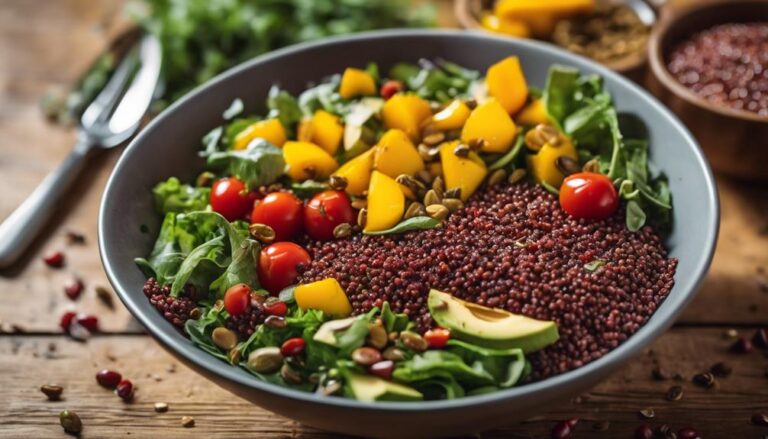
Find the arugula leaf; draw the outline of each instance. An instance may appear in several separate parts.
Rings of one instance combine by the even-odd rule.
[[[153,188],[156,210],[164,214],[169,212],[182,213],[194,211],[205,210],[209,202],[210,192],[210,188],[191,187],[193,186],[182,184],[177,177],[171,177],[167,180],[159,183]]]
[[[399,234],[415,230],[423,230],[438,227],[441,223],[441,221],[436,219],[424,216],[417,216],[405,220],[392,227],[392,228],[380,231],[365,231],[362,233],[369,235],[376,235]]]
[[[185,322],[184,329],[191,341],[201,349],[218,358],[229,362],[227,354],[221,351],[212,341],[211,335],[215,327],[224,326],[228,316],[227,312],[222,308],[213,307],[202,310],[201,317],[196,320],[191,318]]]
[[[484,369],[482,363],[466,364],[460,355],[446,350],[427,350],[399,363],[393,373],[393,378],[408,384],[442,377],[452,377],[461,383],[463,387],[475,387],[495,384],[495,377]]]
[[[258,278],[257,269],[261,248],[259,241],[248,238],[241,240],[239,245],[232,250],[231,260],[224,273],[210,284],[210,289],[216,291],[219,297],[223,297],[224,294],[231,286],[242,283],[253,286],[255,284],[254,280]]]
[[[176,214],[171,212],[166,214],[160,229],[159,235],[156,241],[148,259],[140,258],[136,258],[135,262],[142,271],[146,277],[154,277],[159,284],[163,285],[172,282],[178,270],[184,259],[185,254],[178,249],[175,232],[176,224]]]
[[[491,171],[499,169],[505,168],[509,165],[514,162],[514,161],[522,150],[524,143],[524,137],[522,131],[518,136],[515,143],[511,149],[505,154],[499,158],[494,162],[487,167]]]
[[[455,339],[450,339],[447,344],[447,350],[460,356],[466,364],[471,364],[475,370],[481,368],[493,377],[496,385],[502,388],[506,388],[514,386],[520,379],[523,373],[525,364],[525,357],[522,349],[494,349],[486,348]]]
[[[308,199],[316,194],[324,191],[329,189],[329,185],[324,182],[321,182],[313,180],[306,180],[302,182],[291,182],[291,189],[297,197],[304,199]]]
[[[646,219],[646,214],[640,206],[635,200],[631,200],[627,203],[626,214],[626,223],[627,227],[630,231],[635,232],[641,229],[645,225]]]
[[[369,325],[373,318],[379,312],[379,308],[374,308],[367,313],[354,321],[350,327],[335,334],[336,338],[336,346],[339,351],[339,356],[343,358],[347,358],[351,355],[352,351],[363,345],[369,333]]]
[[[387,333],[404,331],[410,328],[411,323],[407,315],[402,313],[395,313],[391,308],[388,302],[384,302],[380,314],[382,321]]]
[[[573,113],[575,105],[574,101],[578,86],[577,83],[580,73],[577,69],[561,66],[553,66],[550,70],[547,78],[543,95],[543,99],[547,110],[547,114],[554,120],[561,124],[564,120],[566,116]]]
[[[212,168],[222,170],[229,175],[233,175],[245,182],[249,188],[256,188],[260,186],[270,184],[277,180],[282,174],[285,166],[285,162],[282,155],[282,150],[263,139],[255,139],[243,150],[218,151],[211,154],[208,158],[208,165]]]
[[[269,110],[268,118],[277,118],[286,129],[291,130],[302,119],[302,112],[296,99],[288,92],[281,90],[276,85],[270,89],[267,101],[267,106]]]
[[[421,97],[430,100],[437,100],[444,103],[458,97],[468,97],[471,86],[479,79],[480,75],[477,71],[466,69],[453,63],[438,59],[434,62],[423,59],[420,61],[421,67],[415,65],[404,63],[395,64],[390,71],[390,77],[405,83],[407,87]]]

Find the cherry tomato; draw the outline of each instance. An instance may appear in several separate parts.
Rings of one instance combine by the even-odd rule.
[[[251,289],[247,284],[242,283],[231,286],[226,292],[224,296],[224,306],[228,313],[233,316],[241,315],[249,310],[251,299]]]
[[[402,82],[395,80],[388,80],[381,86],[380,91],[380,96],[386,100],[387,100],[400,91],[404,88]]]
[[[597,173],[581,172],[566,177],[561,186],[559,196],[560,205],[567,213],[576,218],[593,219],[598,220],[608,218],[615,212],[619,205],[619,199],[618,194],[612,182],[607,176]]]
[[[295,195],[285,192],[274,192],[269,194],[261,200],[254,203],[254,207],[251,216],[251,222],[264,224],[270,226],[275,232],[275,241],[286,241],[300,234],[302,230],[303,214],[303,204]]]
[[[283,289],[293,284],[298,276],[297,269],[297,264],[302,264],[306,266],[311,262],[310,256],[304,248],[292,242],[279,242],[262,249],[259,261],[258,272],[259,280],[263,288],[273,294],[277,294]]]
[[[287,340],[281,345],[281,352],[283,356],[288,357],[296,356],[302,353],[304,349],[305,345],[305,341],[300,337],[295,337]]]
[[[350,200],[344,191],[324,191],[314,196],[307,204],[304,211],[304,225],[307,233],[312,239],[321,240],[330,240],[334,238],[333,233],[334,229],[340,224],[344,223],[353,224],[356,218]]]
[[[450,330],[443,328],[437,328],[429,329],[424,335],[424,338],[427,342],[430,348],[437,349],[441,349],[445,347],[447,343],[450,338]]]
[[[247,192],[245,184],[240,180],[233,177],[216,180],[212,187],[210,197],[210,203],[213,210],[223,216],[229,221],[233,221],[243,218],[252,207],[255,195]]]

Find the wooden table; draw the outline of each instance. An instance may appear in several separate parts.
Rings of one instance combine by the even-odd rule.
[[[120,150],[105,153],[92,163],[38,244],[17,268],[0,273],[0,291],[4,301],[0,309],[0,437],[63,437],[57,414],[65,408],[78,411],[85,425],[83,437],[123,436],[160,438],[185,434],[200,437],[335,437],[272,414],[226,392],[179,364],[150,338],[118,302],[113,310],[100,303],[94,291],[97,286],[107,286],[96,247],[97,209],[105,181]],[[768,358],[765,351],[742,355],[727,352],[732,341],[722,335],[731,328],[748,337],[759,326],[768,324],[768,187],[718,178],[722,207],[722,226],[714,265],[695,301],[672,328],[646,352],[592,390],[571,401],[567,401],[529,421],[480,435],[484,437],[546,437],[556,421],[574,417],[581,418],[575,437],[626,438],[643,422],[656,426],[666,423],[675,429],[692,425],[707,438],[764,438],[768,428],[750,425],[750,416],[757,411],[768,411]],[[0,7],[0,189],[0,218],[4,218],[65,155],[74,139],[74,133],[46,124],[36,103],[49,86],[67,87],[81,73],[119,26],[122,1],[60,0],[5,0]],[[62,336],[57,319],[68,308],[98,314],[103,332],[83,344]],[[126,404],[96,384],[94,374],[101,368],[117,369],[139,386],[134,403]],[[691,384],[691,376],[722,360],[733,366],[732,376],[720,380],[714,389],[704,389]],[[67,267],[54,271],[43,264],[41,254],[61,248],[67,255]],[[82,278],[87,290],[76,303],[64,296],[63,284],[73,277]],[[37,388],[48,382],[65,386],[63,402],[48,402]],[[682,380],[656,381],[650,376],[655,364],[682,376]],[[685,396],[678,402],[664,400],[668,387],[682,385]],[[65,232],[72,229],[86,235],[85,245],[67,244]],[[190,415],[197,420],[192,430],[182,429],[179,418]],[[154,413],[153,403],[162,401],[171,405],[168,413]],[[641,420],[638,410],[654,408],[654,419]],[[611,423],[604,432],[592,429],[601,420]]]

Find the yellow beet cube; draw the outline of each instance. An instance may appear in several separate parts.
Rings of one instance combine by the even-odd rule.
[[[519,113],[517,119],[518,123],[529,126],[533,126],[541,124],[550,124],[550,119],[543,99],[536,98]]]
[[[310,142],[298,141],[287,141],[283,146],[283,157],[286,163],[286,174],[295,181],[302,181],[308,179],[321,179],[326,178],[332,174],[338,167],[338,163],[330,154],[320,147]]]
[[[282,147],[286,140],[286,134],[284,128],[278,119],[273,118],[260,121],[250,125],[235,136],[233,145],[234,149],[239,150],[245,149],[252,140],[256,138],[263,138],[268,142],[278,147]]]
[[[410,94],[396,94],[386,101],[382,109],[382,117],[385,127],[391,129],[399,129],[406,133],[412,141],[417,141],[420,136],[420,128],[423,121],[432,116],[429,103],[416,95]]]
[[[466,122],[461,133],[461,138],[463,142],[468,143],[474,139],[481,139],[486,140],[481,151],[492,153],[505,153],[511,146],[514,142],[517,132],[517,127],[507,112],[496,99],[490,99],[473,110]]]
[[[507,17],[497,17],[496,15],[489,13],[485,13],[481,19],[481,24],[483,28],[489,31],[506,35],[523,38],[530,38],[531,30],[527,23],[521,20],[518,20]]]
[[[405,197],[398,183],[392,178],[378,171],[373,171],[368,191],[367,219],[364,228],[365,232],[379,231],[389,229],[398,223],[401,219],[403,215],[405,207]]]
[[[350,303],[344,291],[338,282],[333,278],[327,278],[322,280],[297,286],[294,292],[294,297],[299,308],[304,309],[316,309],[336,318],[342,318],[348,316],[352,311]]]
[[[414,175],[425,167],[422,159],[416,148],[405,133],[398,129],[391,129],[383,135],[374,149],[374,169],[394,178],[402,174]]]
[[[443,143],[440,147],[440,157],[442,164],[442,172],[445,185],[448,190],[456,188],[461,189],[461,199],[465,200],[469,198],[482,183],[487,173],[487,169],[485,164],[479,156],[474,152],[470,152],[468,157],[464,158],[457,156],[454,151],[459,142],[457,141]]]
[[[363,70],[355,68],[347,68],[343,73],[339,87],[339,94],[344,99],[349,99],[357,96],[372,95],[376,94],[376,86],[374,78],[367,72]]]
[[[432,125],[439,130],[443,131],[456,130],[461,129],[469,116],[471,111],[467,105],[461,100],[457,99],[432,117]]]
[[[515,56],[510,56],[490,67],[487,72],[486,79],[486,84],[488,89],[489,95],[497,99],[504,109],[510,114],[516,114],[524,105],[528,96],[528,86],[518,58]]]
[[[317,110],[311,118],[302,120],[298,129],[298,140],[311,142],[321,147],[331,155],[335,155],[341,142],[344,132],[344,128],[340,121],[340,118],[324,110]]]
[[[352,195],[360,196],[363,192],[367,190],[369,185],[371,173],[373,166],[374,148],[369,150],[345,163],[333,174],[339,176],[346,178],[348,183],[346,188],[346,192]]]
[[[544,182],[555,188],[559,188],[562,182],[565,177],[558,168],[556,162],[559,157],[564,156],[577,160],[578,156],[575,148],[569,139],[563,139],[558,146],[553,146],[549,144],[544,144],[536,155],[528,155],[527,160],[528,168],[535,181],[540,184]]]

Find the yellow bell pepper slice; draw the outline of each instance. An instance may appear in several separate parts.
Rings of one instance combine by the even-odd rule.
[[[310,142],[298,141],[287,141],[283,146],[283,157],[286,163],[286,174],[295,181],[302,181],[308,179],[320,179],[327,178],[338,168],[338,164],[336,160],[322,148]]]
[[[367,72],[363,70],[355,68],[347,68],[344,72],[342,76],[339,88],[339,94],[344,99],[350,99],[357,96],[372,95],[376,94],[376,86],[374,78]]]
[[[382,117],[385,127],[391,129],[399,129],[406,133],[412,141],[417,141],[420,136],[420,128],[422,123],[432,115],[429,103],[423,99],[413,94],[396,94],[386,101],[382,109]]]
[[[510,114],[515,114],[524,106],[528,96],[528,86],[517,56],[510,56],[490,67],[487,72],[486,79],[486,84],[488,89],[489,95],[497,99],[505,110]]]
[[[459,142],[457,141],[443,143],[440,147],[440,157],[442,164],[442,172],[445,183],[446,189],[460,188],[461,192],[461,199],[464,200],[468,199],[482,183],[487,173],[487,169],[485,163],[475,152],[471,151],[468,157],[464,158],[457,156],[454,151]]]
[[[490,13],[485,13],[481,19],[481,24],[484,29],[496,33],[523,38],[529,38],[531,35],[531,30],[527,23],[521,20],[517,20],[507,17],[499,17]]]
[[[294,297],[299,308],[304,310],[309,309],[316,309],[336,318],[341,318],[346,317],[351,314],[352,310],[350,303],[344,291],[336,279],[332,278],[327,278],[322,280],[297,286],[294,291]]]
[[[370,182],[370,178],[373,167],[374,148],[369,150],[343,164],[333,175],[335,175],[346,178],[347,182],[346,192],[352,195],[361,196],[368,188]]]
[[[390,177],[395,178],[402,174],[413,175],[424,169],[424,164],[422,159],[416,148],[405,133],[398,129],[391,129],[383,135],[374,149],[374,168]]]
[[[559,188],[562,182],[565,177],[556,165],[556,161],[559,157],[564,156],[569,157],[574,160],[578,159],[577,151],[570,139],[563,138],[557,146],[546,144],[543,145],[537,154],[527,156],[527,160],[528,168],[535,181],[540,184],[544,182],[555,188]]]
[[[303,120],[300,124],[298,130],[298,140],[311,142],[321,147],[331,155],[335,155],[341,142],[344,132],[344,127],[341,123],[339,117],[323,110],[317,110],[311,118]]]
[[[534,98],[527,106],[523,108],[518,115],[517,120],[519,124],[530,126],[535,126],[541,124],[550,124],[550,119],[544,101],[540,98]]]
[[[517,127],[505,109],[496,99],[491,98],[474,109],[467,120],[462,130],[461,137],[463,142],[468,143],[475,139],[481,139],[486,140],[481,151],[492,153],[503,153],[507,152],[515,140],[517,133]]]
[[[398,183],[392,178],[378,171],[373,171],[368,191],[367,219],[364,228],[364,232],[369,232],[385,230],[390,228],[397,224],[402,218],[405,208],[405,197]]]
[[[268,142],[278,147],[282,147],[286,140],[286,133],[284,127],[278,119],[273,118],[256,122],[250,125],[236,135],[233,144],[233,148],[237,150],[245,149],[252,140],[256,138],[263,138]]]
[[[461,129],[464,124],[470,115],[471,111],[467,105],[461,99],[457,99],[453,101],[446,107],[432,117],[432,125],[437,129],[443,131],[456,130]]]

